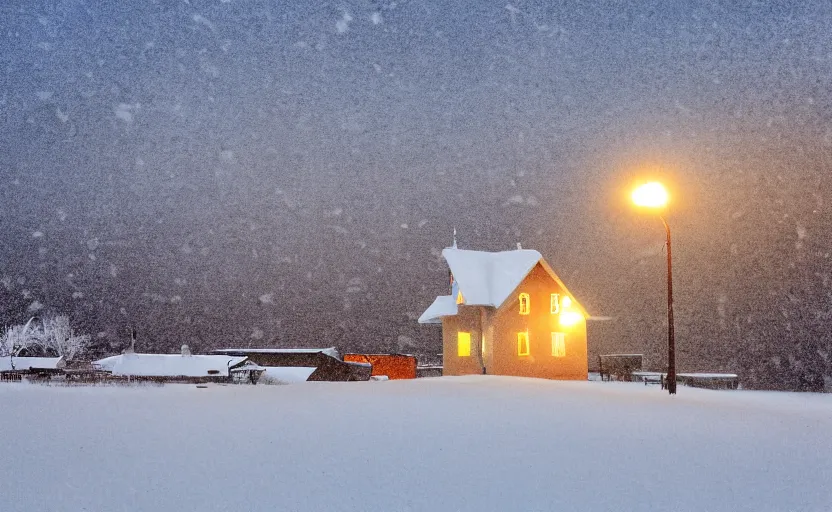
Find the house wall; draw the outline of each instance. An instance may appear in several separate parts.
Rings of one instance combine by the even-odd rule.
[[[586,322],[585,318],[574,326],[566,327],[559,324],[560,315],[550,313],[550,293],[560,293],[562,298],[565,292],[549,274],[538,264],[492,317],[485,330],[493,329],[491,344],[487,343],[486,350],[491,349],[491,355],[487,359],[487,374],[522,376],[569,380],[586,380],[588,368],[587,353]],[[566,357],[552,357],[551,332],[565,332]],[[529,330],[529,356],[518,356],[517,332]],[[519,293],[528,293],[530,297],[530,315],[519,315]],[[572,311],[579,311],[573,306]]]
[[[481,346],[480,342],[482,334],[481,323],[481,307],[459,305],[457,315],[443,318],[442,328],[443,332],[443,375],[447,376],[477,374],[482,374],[481,355]],[[471,333],[471,356],[463,357],[458,356],[457,334],[461,331]]]

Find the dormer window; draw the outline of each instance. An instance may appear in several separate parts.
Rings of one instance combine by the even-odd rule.
[[[530,298],[528,293],[521,293],[519,296],[519,313],[522,315],[528,315],[530,312]]]
[[[552,293],[550,296],[550,310],[551,314],[555,314],[559,313],[560,309],[560,296],[556,293]]]
[[[457,305],[464,304],[464,298],[460,290],[457,294],[456,299],[456,303]]]

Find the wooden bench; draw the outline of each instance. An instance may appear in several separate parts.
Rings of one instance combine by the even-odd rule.
[[[664,389],[664,375],[649,375],[641,377],[643,382],[644,382],[645,386],[649,384],[650,385],[655,385],[660,384]]]

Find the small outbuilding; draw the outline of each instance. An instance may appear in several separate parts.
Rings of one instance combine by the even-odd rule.
[[[22,380],[24,376],[30,378],[49,379],[54,376],[63,374],[66,367],[66,362],[64,357],[29,357],[5,356],[0,359],[0,380],[7,381],[18,381]]]
[[[64,357],[25,357],[5,356],[0,359],[0,371],[22,371],[35,372],[39,371],[52,372],[58,372],[66,367],[66,362]]]
[[[185,354],[183,349],[183,354],[146,354],[128,353],[110,357],[94,362],[94,368],[112,373],[112,377],[121,377],[132,380],[143,380],[161,382],[188,382],[192,383],[215,382],[231,382],[233,370],[246,365],[247,357],[237,356],[207,355],[195,355]]]
[[[337,349],[331,347],[322,349],[312,348],[308,349],[304,348],[285,349],[279,348],[255,348],[219,349],[211,352],[215,355],[234,356],[245,357],[263,367],[292,367],[313,369],[306,380],[311,381],[368,381],[372,371],[372,365],[368,363],[350,362],[342,360]]]
[[[233,381],[239,383],[247,383],[256,384],[266,370],[267,369],[247,359],[243,364],[235,367],[230,370]]]

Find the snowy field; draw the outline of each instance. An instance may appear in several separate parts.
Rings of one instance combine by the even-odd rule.
[[[213,386],[203,390],[191,385],[137,388],[64,388],[19,384],[0,384],[0,511],[17,511],[377,511],[433,510],[578,511],[642,510],[661,511],[832,511],[832,395],[697,390],[683,387],[673,399],[656,387],[624,383],[564,382],[479,376],[382,382],[308,383],[280,386]]]

